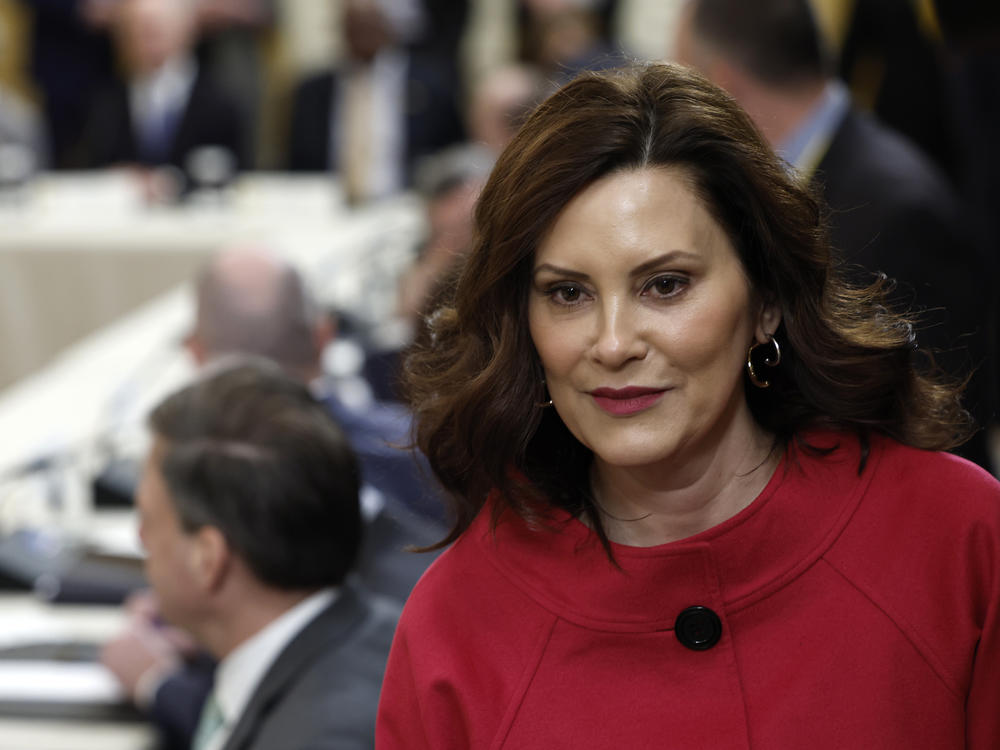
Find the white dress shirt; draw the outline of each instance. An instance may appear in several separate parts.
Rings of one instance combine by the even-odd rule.
[[[197,63],[189,56],[181,56],[169,60],[155,71],[146,75],[137,77],[129,83],[129,104],[134,132],[138,141],[142,142],[144,136],[151,128],[155,128],[167,117],[173,117],[175,129],[186,108],[198,71]]]
[[[222,729],[214,733],[205,750],[220,750],[225,744],[262,679],[282,651],[316,616],[336,599],[339,590],[335,588],[327,588],[313,594],[283,614],[240,645],[221,661],[217,670],[212,694],[222,713],[223,719]]]
[[[829,81],[822,94],[812,109],[795,130],[776,146],[777,153],[804,179],[811,179],[816,168],[826,153],[843,119],[850,107],[850,96],[846,85],[838,81]]]

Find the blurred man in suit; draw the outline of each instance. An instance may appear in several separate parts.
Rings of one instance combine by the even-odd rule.
[[[8,184],[19,177],[25,179],[33,173],[46,167],[48,159],[48,153],[43,123],[34,107],[15,91],[0,83],[0,147],[4,156],[0,165],[0,182]],[[24,164],[10,164],[15,159],[20,160]],[[0,26],[0,34],[4,30]]]
[[[210,261],[198,278],[196,323],[185,344],[199,366],[231,353],[265,356],[304,382],[308,382],[346,432],[360,459],[364,481],[379,491],[386,500],[413,514],[433,519],[441,518],[441,497],[422,459],[401,447],[409,443],[411,419],[408,411],[398,404],[371,399],[363,382],[324,377],[322,355],[336,334],[336,323],[327,311],[318,306],[297,269],[266,250],[244,247],[223,251]]]
[[[444,528],[435,515],[440,513],[440,499],[421,460],[400,447],[409,440],[409,414],[400,407],[371,401],[356,383],[348,387],[322,375],[321,355],[334,334],[334,322],[313,300],[300,274],[290,264],[263,249],[235,248],[219,252],[198,277],[196,322],[185,344],[198,365],[206,368],[231,355],[253,355],[270,359],[299,382],[308,384],[313,394],[344,431],[358,459],[361,473],[364,538],[352,576],[363,586],[400,604],[436,554],[412,554],[408,547],[430,545],[444,536]],[[159,613],[144,597],[134,603],[129,627],[105,647],[103,658],[132,698],[158,724],[170,749],[187,747],[211,682],[214,663],[185,645],[176,632],[158,625]]]
[[[832,77],[832,65],[808,0],[690,0],[681,15],[676,43],[678,60],[698,69],[736,98],[779,154],[805,179],[811,180],[830,208],[829,225],[833,245],[840,253],[847,271],[860,283],[869,283],[881,272],[897,282],[896,305],[919,313],[918,341],[938,353],[937,360],[952,376],[963,377],[974,371],[965,402],[983,427],[994,417],[987,375],[991,366],[987,333],[994,312],[993,297],[984,287],[984,265],[966,231],[959,201],[945,178],[924,155],[902,137],[853,107],[845,86]],[[991,468],[983,430],[959,451],[987,468]]]
[[[87,167],[101,167],[118,164],[131,164],[145,167],[174,166],[196,182],[218,180],[250,165],[250,120],[233,93],[217,83],[199,65],[192,51],[197,29],[197,0],[119,0],[112,27],[115,44],[124,76],[94,100],[81,147]]]
[[[187,630],[219,663],[212,692],[203,708],[193,748],[371,748],[376,707],[383,669],[398,614],[398,606],[368,596],[345,580],[360,549],[362,534],[358,468],[347,438],[308,389],[263,360],[227,367],[170,396],[153,411],[149,421],[155,437],[137,497],[141,538],[147,551],[146,572],[166,621]]]
[[[28,55],[31,78],[39,93],[39,103],[44,117],[50,160],[49,166],[56,169],[79,168],[82,162],[78,150],[85,120],[93,100],[113,79],[113,52],[108,28],[119,0],[20,0],[31,13],[31,21],[26,32],[25,48]]]
[[[340,175],[348,199],[355,202],[387,197],[409,185],[416,159],[462,139],[463,133],[457,100],[459,82],[455,79],[454,64],[429,53],[409,50],[401,41],[407,36],[406,25],[413,22],[415,0],[344,0],[341,21],[346,55],[341,65],[303,80],[294,95],[288,143],[288,167],[295,171],[335,171]]]

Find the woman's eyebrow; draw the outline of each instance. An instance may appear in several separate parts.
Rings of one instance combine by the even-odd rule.
[[[637,276],[645,273],[663,264],[680,260],[694,260],[698,258],[698,254],[686,250],[676,249],[668,251],[646,261],[637,266],[630,272],[630,276]],[[579,280],[589,280],[589,275],[582,272],[548,263],[544,263],[534,268],[532,275],[534,276],[544,271],[552,274]]]
[[[700,257],[698,254],[682,249],[673,249],[640,264],[632,270],[631,275],[636,276],[643,274],[663,264],[680,260],[694,260]]]
[[[533,271],[532,275],[533,277],[544,271],[561,276],[581,280],[587,280],[590,278],[588,274],[578,271],[562,267],[547,263],[544,263],[536,267]]]

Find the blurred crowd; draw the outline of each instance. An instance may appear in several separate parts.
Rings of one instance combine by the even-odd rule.
[[[512,43],[510,53],[480,55],[487,63],[467,63],[476,13],[489,26],[502,3],[480,4],[466,0],[322,0],[305,4],[276,0],[0,0],[0,60],[7,60],[0,82],[0,184],[19,185],[39,171],[123,169],[133,176],[148,203],[182,202],[195,188],[222,186],[239,174],[260,169],[335,175],[352,205],[416,188],[427,200],[429,233],[421,260],[400,289],[400,313],[412,317],[471,239],[471,208],[494,159],[535,104],[581,68],[619,64],[626,55],[614,32],[615,0],[509,3],[503,20]],[[327,25],[328,55],[309,64],[296,64],[295,18]]]
[[[0,142],[23,147],[31,165],[54,169],[96,168],[122,164],[173,167],[185,178],[257,168],[339,172],[352,199],[376,197],[413,185],[418,158],[466,140],[497,149],[530,105],[580,70],[608,67],[649,52],[630,48],[625,19],[651,15],[655,3],[625,0],[449,0],[319,0],[306,15],[287,0],[0,0]],[[936,3],[931,0],[816,0],[817,11],[830,43],[840,51],[838,72],[860,102],[916,143],[962,186],[982,180],[982,160],[969,154],[969,143],[983,146],[983,131],[995,132],[986,92],[995,90],[996,12],[972,2]],[[330,25],[328,67],[295,64],[292,16]],[[669,12],[649,21],[672,27],[683,2],[671,0]],[[487,36],[509,40],[505,52],[489,52],[480,27],[487,24]],[[663,55],[672,53],[672,29],[660,29]]]
[[[412,185],[417,158],[468,138],[497,147],[516,116],[545,92],[532,79],[554,84],[581,68],[621,60],[621,45],[613,40],[612,19],[617,2],[522,2],[511,7],[517,51],[473,76],[462,52],[475,3],[464,0],[324,0],[313,5],[314,21],[329,24],[330,65],[324,69],[290,65],[296,40],[289,30],[293,3],[269,0],[4,0],[0,12],[0,57],[15,58],[0,100],[0,132],[4,143],[19,145],[36,168],[85,169],[121,165],[174,168],[180,192],[190,180],[256,168],[340,172],[352,199],[378,197]],[[521,63],[531,66],[524,71],[496,70]]]
[[[995,96],[1000,89],[1000,11],[981,2],[918,0],[814,0],[811,5],[829,60],[809,86],[796,88],[731,65],[722,74],[686,38],[685,3],[624,0],[319,0],[303,4],[289,0],[0,0],[0,183],[17,183],[36,171],[124,168],[136,176],[149,202],[176,202],[198,187],[222,185],[240,173],[260,169],[334,174],[348,202],[356,205],[414,189],[426,199],[428,231],[415,266],[400,283],[399,312],[414,322],[473,241],[472,209],[494,160],[535,105],[578,71],[611,67],[651,53],[635,48],[636,26],[662,41],[662,54],[693,65],[734,94],[781,153],[782,138],[822,108],[831,119],[845,108],[874,114],[931,178],[938,203],[956,201],[960,210],[928,255],[917,240],[930,236],[907,218],[912,233],[889,239],[887,207],[871,208],[872,221],[849,237],[838,233],[845,214],[878,201],[862,193],[828,191],[835,245],[862,267],[919,286],[943,257],[966,258],[963,274],[948,280],[951,294],[927,300],[923,307],[944,306],[968,331],[967,319],[981,320],[980,339],[997,341],[995,313],[984,303],[962,312],[963,296],[990,296],[1000,252],[998,118]],[[811,154],[783,154],[807,178],[825,152],[818,185],[844,163],[855,184],[875,185],[854,168],[853,158],[824,143],[798,143]],[[292,18],[326,24],[329,54],[309,65],[290,64],[300,43]],[[984,394],[999,380],[982,344],[956,370],[976,368]],[[879,237],[897,253],[922,258],[919,277],[910,264],[867,253]],[[731,44],[708,29],[697,34],[715,54]],[[765,36],[749,42],[782,52],[783,38]],[[794,50],[791,57],[773,57],[789,77],[796,76]],[[982,421],[991,420],[993,395],[979,398]],[[723,18],[737,41],[748,21]],[[960,289],[966,277],[986,282],[983,292]],[[904,169],[882,176],[892,185],[914,172]],[[821,108],[812,95],[826,91]],[[812,154],[816,164],[796,163]],[[948,323],[936,327],[950,337]]]

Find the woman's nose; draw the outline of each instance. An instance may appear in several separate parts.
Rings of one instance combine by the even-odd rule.
[[[606,366],[614,368],[619,367],[631,360],[644,358],[648,348],[640,326],[639,318],[626,302],[613,298],[601,307],[593,347],[593,357]]]

